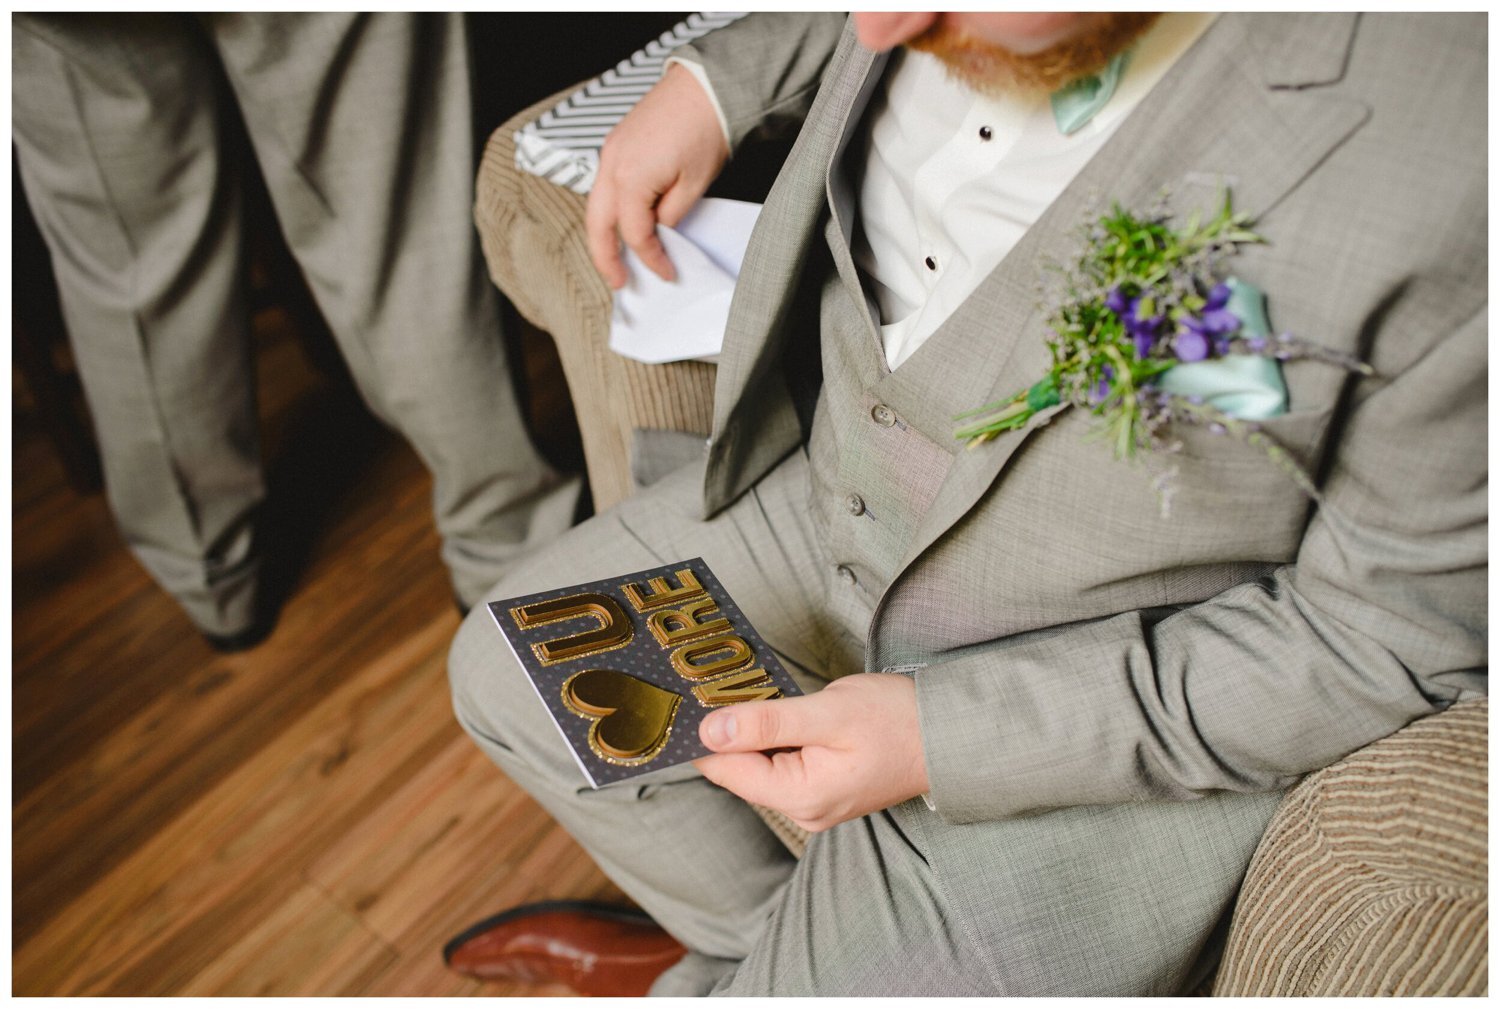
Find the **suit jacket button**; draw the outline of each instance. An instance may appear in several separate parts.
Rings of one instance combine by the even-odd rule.
[[[852,569],[845,565],[838,565],[836,572],[841,581],[851,586],[856,584],[857,578]]]
[[[878,404],[871,410],[871,415],[874,422],[883,427],[890,427],[894,425],[896,418],[894,412],[889,407],[884,404]]]
[[[865,504],[860,496],[852,494],[846,498],[846,507],[850,514],[854,516],[858,516],[863,515],[866,509]]]

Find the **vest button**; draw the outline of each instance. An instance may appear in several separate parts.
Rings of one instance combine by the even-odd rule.
[[[894,412],[887,406],[883,404],[879,404],[872,409],[871,414],[873,421],[883,427],[890,427],[894,425],[896,418]]]
[[[865,513],[866,507],[864,502],[860,496],[852,494],[846,498],[845,504],[849,513],[854,516],[859,516]]]
[[[935,258],[929,255],[924,260],[924,264],[929,271],[936,271],[937,267],[937,262]]]
[[[848,585],[852,586],[857,583],[857,578],[852,569],[845,565],[839,565],[836,570],[839,579]]]

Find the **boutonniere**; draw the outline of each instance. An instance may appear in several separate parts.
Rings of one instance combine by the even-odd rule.
[[[1099,420],[1093,436],[1109,440],[1116,458],[1130,460],[1142,453],[1168,454],[1181,446],[1170,434],[1178,424],[1200,426],[1256,445],[1309,496],[1318,497],[1314,482],[1290,454],[1261,429],[1258,422],[1286,411],[1286,393],[1279,362],[1312,357],[1362,374],[1372,374],[1369,365],[1287,334],[1270,334],[1260,290],[1225,275],[1225,261],[1244,245],[1263,242],[1247,214],[1234,212],[1227,192],[1220,211],[1205,222],[1197,213],[1182,228],[1173,228],[1165,210],[1139,216],[1116,205],[1086,229],[1083,248],[1072,266],[1060,270],[1063,297],[1048,321],[1052,368],[1035,383],[1009,397],[958,415],[955,436],[973,448],[1028,423],[1037,413],[1062,404],[1089,410]],[[1166,511],[1175,469],[1160,470],[1155,481]]]

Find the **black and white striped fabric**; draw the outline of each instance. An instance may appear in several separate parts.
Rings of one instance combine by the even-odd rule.
[[[678,47],[743,17],[744,13],[695,13],[625,60],[593,80],[551,110],[515,133],[516,164],[519,168],[579,193],[588,193],[597,173],[599,151],[606,135],[662,75],[666,58]]]

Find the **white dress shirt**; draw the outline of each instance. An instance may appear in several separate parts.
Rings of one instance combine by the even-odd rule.
[[[1089,122],[1069,136],[1059,132],[1048,95],[987,97],[953,80],[936,57],[898,48],[866,114],[872,130],[859,196],[861,227],[852,252],[878,305],[885,358],[892,371],[910,357],[995,268],[1112,135],[1116,128],[1208,27],[1217,14],[1165,13],[1140,39],[1111,99]],[[684,60],[672,60],[690,69],[709,94],[723,126],[725,120],[702,68]]]
[[[910,357],[994,269],[1113,134],[1123,120],[1211,23],[1211,13],[1164,14],[1138,42],[1114,95],[1099,113],[1072,135],[1061,135],[1047,95],[993,97],[980,94],[954,81],[936,58],[916,51],[898,50],[871,104],[869,153],[859,196],[862,227],[853,252],[880,310],[881,333],[888,366],[893,370]]]

